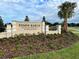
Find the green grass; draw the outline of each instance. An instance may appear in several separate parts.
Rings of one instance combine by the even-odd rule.
[[[79,59],[79,42],[78,42],[69,48],[67,48],[53,52],[45,53],[37,54],[28,56],[20,57],[12,58],[15,59]]]
[[[68,30],[79,36],[79,27],[69,27]]]

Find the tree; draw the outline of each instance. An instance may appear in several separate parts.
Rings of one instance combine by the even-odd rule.
[[[6,29],[5,28],[1,15],[0,17],[0,32],[2,32]]]
[[[67,31],[67,25],[68,27],[67,23],[67,19],[73,16],[75,7],[77,6],[77,4],[73,2],[73,3],[67,1],[65,2],[57,8],[61,9],[58,11],[58,15],[60,18],[61,20],[63,17],[64,21],[63,29],[66,33]]]
[[[76,26],[79,26],[79,23],[77,23]]]
[[[26,15],[25,21],[29,21],[29,17],[27,16]]]
[[[70,23],[71,28],[72,27],[76,26],[76,24],[74,23]]]
[[[54,26],[59,25],[59,24],[60,23],[56,22],[52,25]]]

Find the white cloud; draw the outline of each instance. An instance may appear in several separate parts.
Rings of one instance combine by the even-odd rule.
[[[41,18],[44,14],[47,18],[47,20],[51,20],[52,18],[52,20],[57,19],[56,22],[58,19],[57,14],[58,10],[57,6],[58,6],[65,1],[68,1],[66,0],[16,0],[18,1],[14,0],[0,0],[0,15],[6,16],[8,16],[3,18],[6,19],[8,22],[14,19],[20,19],[21,17],[21,19],[27,15],[33,20],[36,20],[41,19]],[[79,4],[78,0],[70,0],[70,1],[75,2],[76,1],[78,4],[78,8],[77,6],[76,12],[78,13]],[[73,18],[76,19],[76,17]]]

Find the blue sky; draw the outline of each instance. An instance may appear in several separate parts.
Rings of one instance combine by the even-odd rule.
[[[30,20],[33,21],[41,21],[42,20],[42,16],[46,16],[46,20],[52,23],[57,22],[61,22],[64,20],[60,20],[57,15],[58,9],[57,7],[60,5],[62,5],[60,4],[66,1],[77,2],[77,6],[78,5],[76,9],[75,10],[74,18],[73,16],[72,18],[67,21],[70,22],[79,22],[79,8],[78,10],[79,6],[79,1],[77,0],[0,0],[0,17],[1,15],[5,23],[11,22],[13,20],[23,21],[25,17],[25,16],[29,16]]]

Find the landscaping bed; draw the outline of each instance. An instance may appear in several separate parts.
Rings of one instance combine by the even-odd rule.
[[[53,34],[49,35],[42,34],[36,35],[27,35],[26,33],[25,37],[23,34],[17,36],[16,34],[14,38],[10,37],[11,38],[6,38],[0,39],[0,53],[1,51],[0,57],[1,59],[4,58],[4,59],[16,57],[21,56],[31,55],[41,53],[46,53],[47,52],[59,50],[63,48],[70,47],[72,44],[77,42],[78,40],[79,42],[79,37],[74,34],[70,32],[66,32],[68,33],[56,34],[51,35]]]

